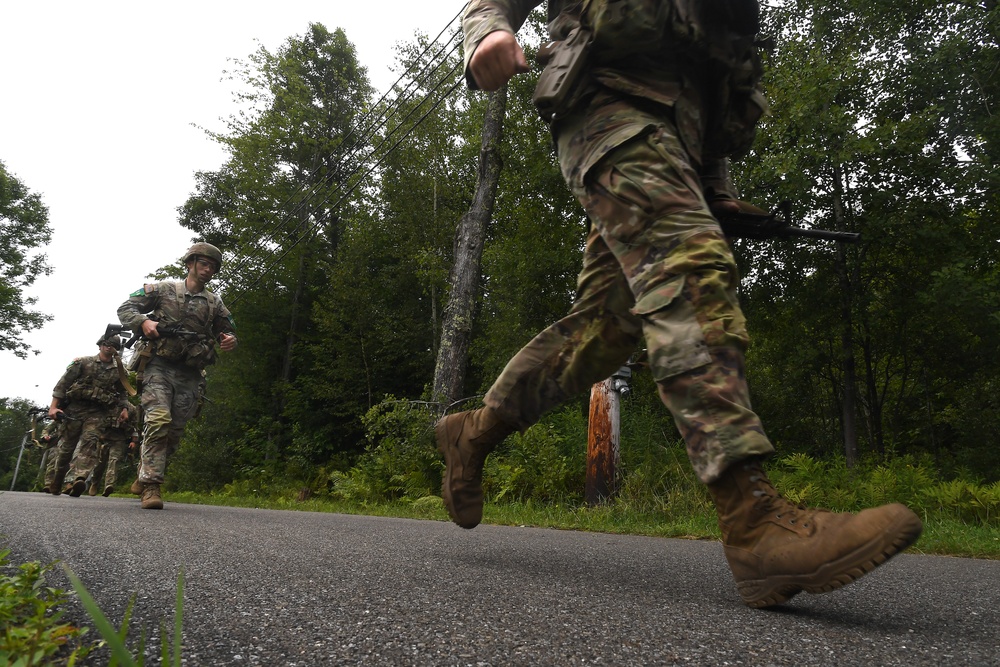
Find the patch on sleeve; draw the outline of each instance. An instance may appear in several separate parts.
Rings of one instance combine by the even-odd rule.
[[[135,291],[128,296],[135,297],[147,295],[158,291],[158,284],[146,284],[140,289]]]
[[[77,365],[81,362],[83,358],[82,357],[78,357],[73,360],[67,367],[67,369],[69,369],[76,365]]]

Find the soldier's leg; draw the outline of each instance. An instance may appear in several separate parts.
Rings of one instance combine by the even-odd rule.
[[[543,414],[574,396],[589,390],[594,383],[604,380],[621,367],[636,350],[642,338],[641,321],[629,311],[635,302],[617,260],[596,228],[592,228],[586,242],[582,270],[578,278],[576,299],[568,315],[538,334],[513,357],[487,393],[484,402],[505,422],[521,431],[536,423]]]
[[[83,420],[68,420],[59,441],[57,453],[54,458],[52,482],[49,486],[50,493],[57,495],[61,493],[63,488],[63,482],[69,469],[70,463],[80,437],[83,424]]]
[[[178,448],[185,425],[197,413],[200,375],[172,370],[148,374],[142,398],[145,421],[139,480],[144,484],[163,484],[168,457]]]
[[[779,604],[801,591],[825,593],[853,581],[913,542],[923,527],[918,517],[901,505],[889,505],[852,515],[797,508],[778,495],[759,465],[760,456],[773,451],[751,406],[743,366],[743,352],[748,342],[743,317],[736,299],[737,273],[731,250],[708,210],[685,153],[666,124],[657,132],[620,148],[597,172],[588,189],[586,207],[621,262],[636,296],[635,312],[643,319],[652,373],[686,443],[691,461],[700,478],[708,484],[717,508],[726,556],[744,602],[755,607]]]
[[[80,496],[86,489],[86,480],[98,463],[100,434],[104,416],[89,416],[84,419],[78,444],[74,453],[67,478],[72,484],[71,495]]]
[[[608,377],[623,364],[636,349],[641,337],[640,321],[628,311],[634,301],[619,266],[599,234],[593,231],[588,236],[583,268],[578,279],[577,298],[569,314],[539,334],[511,359],[484,399],[485,407],[444,417],[435,427],[438,446],[445,458],[446,468],[442,488],[442,496],[450,516],[460,526],[473,529],[481,520],[483,503],[482,470],[486,457],[513,430],[522,430],[537,422],[541,415],[572,396],[587,390],[595,383]]]
[[[142,392],[142,406],[144,417],[144,426],[140,457],[138,482],[142,485],[162,483],[166,464],[168,441],[172,417],[173,388],[167,377],[161,373],[150,373],[148,369]]]
[[[113,439],[105,443],[106,457],[105,469],[103,477],[95,479],[103,480],[103,485],[101,488],[102,495],[107,496],[111,494],[114,490],[119,471],[119,463],[124,459],[126,446],[126,442],[122,440]]]

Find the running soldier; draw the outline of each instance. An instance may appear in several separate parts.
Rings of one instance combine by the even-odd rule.
[[[232,351],[237,345],[233,320],[221,298],[207,289],[206,285],[222,266],[222,254],[216,246],[201,242],[193,245],[184,256],[188,276],[182,281],[166,281],[146,285],[132,294],[117,310],[122,325],[146,339],[136,354],[137,381],[140,386],[144,424],[138,477],[131,490],[142,496],[141,507],[145,509],[163,509],[160,486],[164,483],[167,460],[177,449],[186,424],[198,411],[203,385],[203,370],[216,360],[216,343],[222,351]]]
[[[53,475],[48,488],[51,494],[67,493],[75,498],[86,490],[86,479],[96,465],[101,427],[109,411],[123,420],[128,418],[127,392],[121,380],[121,370],[116,363],[115,355],[122,345],[117,335],[98,340],[99,355],[77,358],[71,363],[53,390],[52,399],[48,413],[50,419],[65,421],[59,442]],[[68,478],[67,484],[63,489],[63,481]]]

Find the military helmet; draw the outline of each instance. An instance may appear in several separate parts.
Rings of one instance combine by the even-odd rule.
[[[102,337],[97,341],[97,345],[108,345],[114,348],[119,351],[123,348],[119,336],[113,335],[114,336]]]
[[[204,256],[213,259],[217,264],[220,269],[222,265],[222,252],[215,246],[205,242],[197,242],[192,245],[185,254],[184,259],[185,264],[196,256]]]

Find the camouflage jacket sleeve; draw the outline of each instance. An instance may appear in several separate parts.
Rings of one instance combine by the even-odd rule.
[[[231,313],[220,298],[217,313],[213,322],[212,328],[215,339],[218,340],[220,334],[224,333],[236,337],[235,323]]]
[[[118,309],[117,314],[122,325],[133,332],[140,330],[143,322],[148,318],[148,314],[153,312],[159,304],[159,293],[152,284],[148,284],[132,293],[127,300]]]
[[[80,378],[83,369],[82,358],[77,358],[69,365],[55,386],[52,392],[53,397],[61,399],[66,397],[67,390]]]
[[[516,33],[532,10],[541,4],[543,0],[470,0],[463,17],[463,26],[466,82],[471,89],[478,88],[469,70],[469,61],[481,41],[489,34],[498,30]]]

